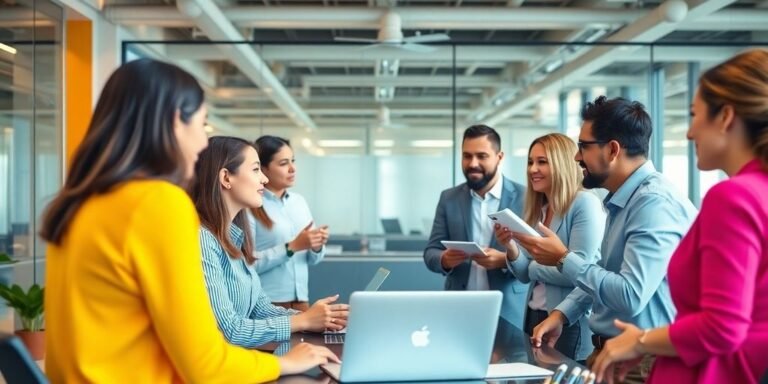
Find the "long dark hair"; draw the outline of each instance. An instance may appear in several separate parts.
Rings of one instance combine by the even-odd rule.
[[[232,174],[236,174],[245,159],[245,149],[254,146],[248,141],[234,137],[217,136],[209,139],[208,147],[200,153],[195,168],[196,179],[189,191],[199,215],[201,224],[211,232],[231,258],[244,257],[248,263],[252,263],[256,260],[253,254],[253,248],[246,210],[238,212],[232,223],[229,222],[229,214],[222,195],[219,174],[222,169],[226,169]],[[237,225],[244,233],[244,240],[240,250],[233,244],[229,235],[229,229],[231,224]]]
[[[75,154],[64,186],[44,212],[40,234],[43,239],[54,244],[60,244],[74,216],[82,204],[93,195],[107,192],[116,185],[131,179],[148,178],[165,179],[179,185],[185,181],[185,170],[183,157],[174,133],[175,113],[179,112],[180,118],[185,124],[204,102],[204,92],[194,77],[176,66],[151,59],[141,59],[124,64],[111,75],[104,88],[98,101],[85,137]]]
[[[268,167],[272,161],[276,153],[286,146],[290,146],[289,140],[275,136],[266,135],[260,137],[254,142],[260,159],[262,163],[262,167]],[[252,212],[255,218],[267,229],[272,229],[274,223],[263,207],[253,208]]]

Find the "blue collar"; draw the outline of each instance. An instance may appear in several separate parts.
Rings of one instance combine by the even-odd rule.
[[[615,193],[608,194],[602,203],[609,209],[609,204],[620,208],[624,208],[634,193],[637,189],[647,177],[656,172],[653,162],[649,160],[633,172],[630,176],[619,188]]]
[[[235,224],[231,224],[229,228],[229,235],[231,240],[234,244],[236,247],[240,248],[242,245],[244,241],[244,231],[236,225]]]
[[[286,191],[282,198],[278,197],[276,194],[271,191],[267,189],[264,189],[264,196],[274,201],[279,201],[288,199],[290,195],[288,191],[286,189]]]

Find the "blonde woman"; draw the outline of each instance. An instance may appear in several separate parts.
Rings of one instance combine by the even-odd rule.
[[[582,172],[573,157],[577,150],[576,144],[564,134],[552,133],[535,139],[529,149],[527,173],[528,181],[525,205],[525,221],[533,227],[541,223],[561,239],[571,252],[589,262],[595,262],[598,258],[605,225],[605,217],[600,201],[594,194],[581,190]],[[574,288],[574,282],[561,273],[556,266],[545,266],[534,261],[527,251],[516,243],[512,232],[507,228],[496,225],[496,237],[500,244],[506,244],[508,267],[520,281],[534,283],[528,303],[524,326],[525,333],[532,334],[534,327],[544,320],[555,307],[563,301]],[[585,360],[591,351],[591,333],[585,316],[565,328],[553,346],[564,355],[576,360]]]

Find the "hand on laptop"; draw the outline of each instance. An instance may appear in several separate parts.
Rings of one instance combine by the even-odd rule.
[[[506,268],[506,254],[493,248],[484,248],[485,256],[475,257],[472,258],[475,262],[486,269],[490,270],[497,269]]]
[[[287,375],[301,373],[322,364],[326,364],[330,362],[341,363],[340,359],[326,347],[314,345],[306,343],[300,343],[292,348],[287,354],[278,358],[280,366],[280,375]]]
[[[349,313],[349,305],[345,304],[332,304],[338,299],[339,295],[334,295],[317,301],[306,311],[294,316],[297,324],[296,331],[310,331],[321,332],[327,329],[337,331],[346,327]]]
[[[464,251],[453,249],[446,249],[441,256],[441,263],[442,267],[446,270],[450,270],[462,263],[469,257]]]

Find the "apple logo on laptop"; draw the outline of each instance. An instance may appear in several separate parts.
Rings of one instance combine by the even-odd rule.
[[[429,342],[429,336],[430,332],[425,325],[419,330],[413,332],[411,336],[411,342],[414,347],[424,347],[428,346]]]

